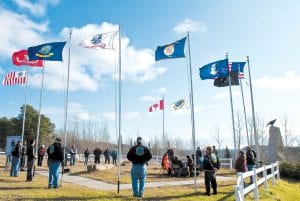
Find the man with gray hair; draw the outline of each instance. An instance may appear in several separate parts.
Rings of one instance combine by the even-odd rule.
[[[137,145],[133,146],[129,151],[127,155],[127,159],[132,162],[131,176],[132,180],[133,197],[136,197],[143,198],[144,189],[144,185],[147,173],[146,168],[147,163],[152,157],[152,156],[148,148],[142,145],[142,138],[138,136],[137,141]],[[138,186],[138,180],[139,182],[139,189]]]

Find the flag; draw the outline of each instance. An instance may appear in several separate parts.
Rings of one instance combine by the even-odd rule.
[[[175,102],[170,105],[170,110],[173,111],[180,109],[187,109],[187,104],[185,99],[181,99]]]
[[[62,52],[66,42],[51,42],[53,43],[48,43],[36,46],[30,47],[29,46],[28,51],[29,61],[36,60],[45,60],[58,61],[62,61]]]
[[[228,70],[234,72],[239,72],[238,78],[244,78],[244,69],[246,62],[229,62],[229,68],[231,65],[231,69]]]
[[[28,50],[21,50],[17,52],[15,52],[13,53],[12,58],[13,64],[19,66],[24,65],[31,66],[42,67],[43,65],[43,61],[41,60],[35,60],[29,61],[28,54]]]
[[[216,78],[214,81],[214,86],[219,87],[224,87],[229,86],[229,81],[228,76],[226,77]],[[231,78],[231,83],[232,87],[234,85],[239,85],[239,78],[238,74],[240,73],[237,72],[230,72],[229,74]]]
[[[163,99],[161,100],[149,107],[149,112],[157,111],[162,110],[164,110],[164,100]]]
[[[2,83],[4,86],[9,85],[21,84],[25,84],[26,82],[26,71],[19,71],[17,72],[11,72],[6,75],[2,82]]]
[[[246,63],[247,62],[229,62],[228,65],[229,74],[231,77],[231,85],[239,85],[239,79],[240,79],[244,78],[244,67]],[[220,77],[215,79],[214,82],[214,86],[219,87],[224,87],[229,86],[229,83],[228,76],[224,77]]]
[[[173,43],[166,45],[162,46],[158,46],[155,52],[155,60],[157,61],[162,59],[177,58],[185,57],[184,50],[185,45],[186,37],[183,38]]]
[[[199,73],[200,77],[202,80],[209,79],[213,79],[221,77],[225,77],[228,76],[228,60],[226,59],[222,60],[221,60],[214,62],[210,63],[199,68]]]
[[[86,37],[79,45],[86,48],[101,49],[114,49],[113,44],[114,39],[118,32],[119,31],[112,31],[114,32],[109,32],[95,35]]]

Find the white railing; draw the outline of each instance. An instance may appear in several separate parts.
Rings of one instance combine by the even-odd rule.
[[[272,179],[272,186],[276,185],[276,178],[278,179],[280,178],[279,167],[279,162],[277,162],[267,166],[265,165],[257,169],[254,168],[252,171],[250,171],[243,173],[238,173],[237,176],[237,186],[235,186],[235,195],[236,201],[244,201],[244,199],[245,195],[252,191],[254,192],[254,200],[257,201],[259,200],[259,196],[258,187],[262,184],[264,184],[264,188],[267,192],[268,188],[268,184],[267,181],[268,179]],[[244,179],[249,177],[253,177],[253,183],[245,188],[244,184]],[[272,173],[268,174],[268,170],[272,170],[270,172]],[[262,173],[262,176],[258,176],[261,175]]]

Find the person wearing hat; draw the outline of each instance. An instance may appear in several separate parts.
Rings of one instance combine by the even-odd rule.
[[[61,140],[60,138],[56,138],[54,143],[49,146],[47,150],[48,158],[49,176],[48,188],[58,188],[58,184],[59,172],[60,166],[63,161],[63,151],[61,145]]]
[[[152,157],[152,156],[148,148],[142,145],[142,138],[138,136],[137,141],[137,145],[133,146],[129,151],[127,155],[127,159],[132,162],[131,176],[132,180],[133,197],[143,197],[144,190],[144,186],[146,178],[147,173],[146,168],[147,163]],[[139,188],[138,185],[138,180],[139,182]]]

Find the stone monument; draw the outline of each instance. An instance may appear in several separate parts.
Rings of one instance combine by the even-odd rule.
[[[281,133],[279,127],[275,127],[272,123],[271,126],[269,128],[269,133],[268,150],[268,159],[269,163],[273,163],[277,161],[283,160],[284,156],[283,143]]]

